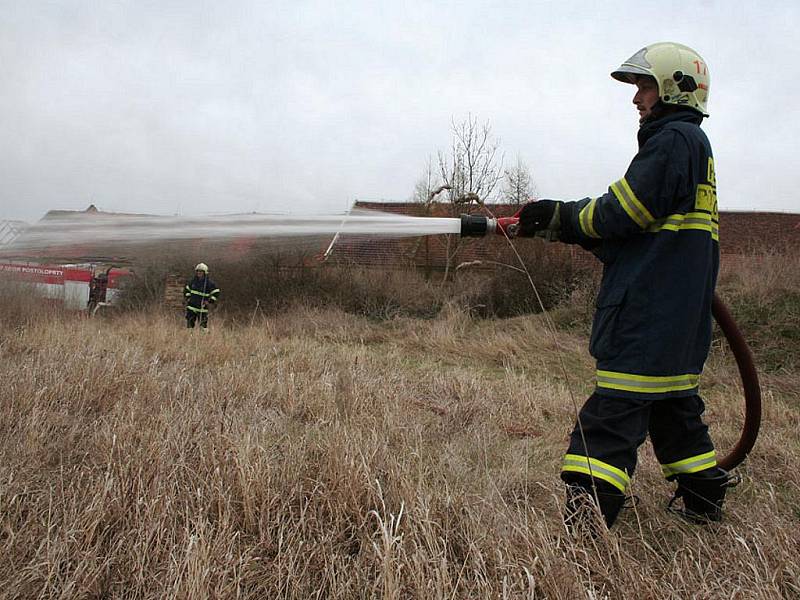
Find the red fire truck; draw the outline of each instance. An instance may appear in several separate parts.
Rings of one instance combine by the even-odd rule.
[[[95,311],[102,306],[113,305],[119,301],[125,279],[132,274],[127,269],[87,263],[59,265],[11,261],[0,263],[0,279],[18,287],[25,292],[61,304],[67,309]]]

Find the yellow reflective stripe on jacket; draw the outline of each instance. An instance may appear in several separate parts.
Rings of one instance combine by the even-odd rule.
[[[210,292],[209,295],[219,294],[220,290],[219,288],[216,288]]]
[[[688,229],[700,230],[709,232],[714,240],[719,241],[719,228],[718,221],[714,219],[710,213],[702,212],[691,212],[684,214],[674,214],[655,221],[647,228],[647,232],[657,232],[665,230],[671,231],[690,230]]]
[[[583,233],[589,237],[595,238],[599,238],[601,237],[594,228],[593,221],[596,199],[592,199],[579,213],[579,223]]]
[[[691,374],[668,376],[648,376],[601,370],[597,370],[596,375],[598,388],[657,394],[667,392],[689,390],[698,386],[699,375]]]
[[[631,219],[639,225],[642,229],[646,229],[655,219],[644,205],[638,199],[625,178],[624,177],[611,185],[611,189],[622,207]]]
[[[205,297],[210,297],[213,292],[209,293],[205,293],[200,291],[194,290],[190,290],[191,294],[200,295],[198,296]],[[220,290],[215,290],[218,291]]]
[[[604,480],[617,488],[624,493],[626,490],[630,481],[629,476],[623,471],[609,464],[596,459],[574,454],[566,454],[563,461],[562,468],[562,472],[575,472],[585,474],[595,478]]]
[[[717,466],[715,450],[706,453],[694,456],[672,463],[662,465],[662,472],[665,477],[669,477],[678,474],[687,474],[699,472]]]
[[[207,313],[209,309],[202,308],[198,308],[190,306],[185,307],[191,311],[197,313]]]

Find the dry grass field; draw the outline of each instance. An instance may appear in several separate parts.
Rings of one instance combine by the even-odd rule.
[[[87,319],[38,311],[23,317],[6,307],[0,343],[0,595],[5,598],[784,598],[800,597],[800,376],[792,349],[779,344],[798,332],[795,311],[785,323],[788,338],[757,331],[758,347],[778,358],[763,367],[764,422],[756,450],[739,470],[745,480],[729,494],[724,523],[703,527],[688,525],[664,510],[673,486],[663,481],[649,445],[644,445],[632,490],[640,500],[609,534],[592,541],[572,541],[561,524],[562,489],[557,472],[576,408],[591,389],[592,365],[580,326],[548,332],[541,315],[501,320],[477,320],[460,308],[445,309],[436,318],[371,320],[332,309],[299,308],[244,324],[213,316],[210,334],[183,330],[180,315],[154,312]],[[724,345],[716,343],[702,382],[709,424],[722,453],[736,441],[741,425],[742,399],[737,374]],[[798,280],[798,271],[776,276],[778,264],[727,280],[740,316],[754,328]],[[556,310],[556,322],[570,321]]]

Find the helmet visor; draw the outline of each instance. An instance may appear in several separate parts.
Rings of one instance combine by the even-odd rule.
[[[637,77],[642,75],[653,76],[652,70],[628,63],[624,63],[619,68],[611,73],[611,76],[615,79],[621,82],[634,84]]]

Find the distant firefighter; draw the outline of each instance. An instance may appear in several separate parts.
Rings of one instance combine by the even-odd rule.
[[[199,318],[201,328],[207,331],[209,307],[217,302],[220,290],[217,286],[208,276],[209,269],[207,265],[202,262],[196,265],[194,278],[185,286],[184,294],[186,299],[186,319],[188,328],[194,328],[196,322]]]

